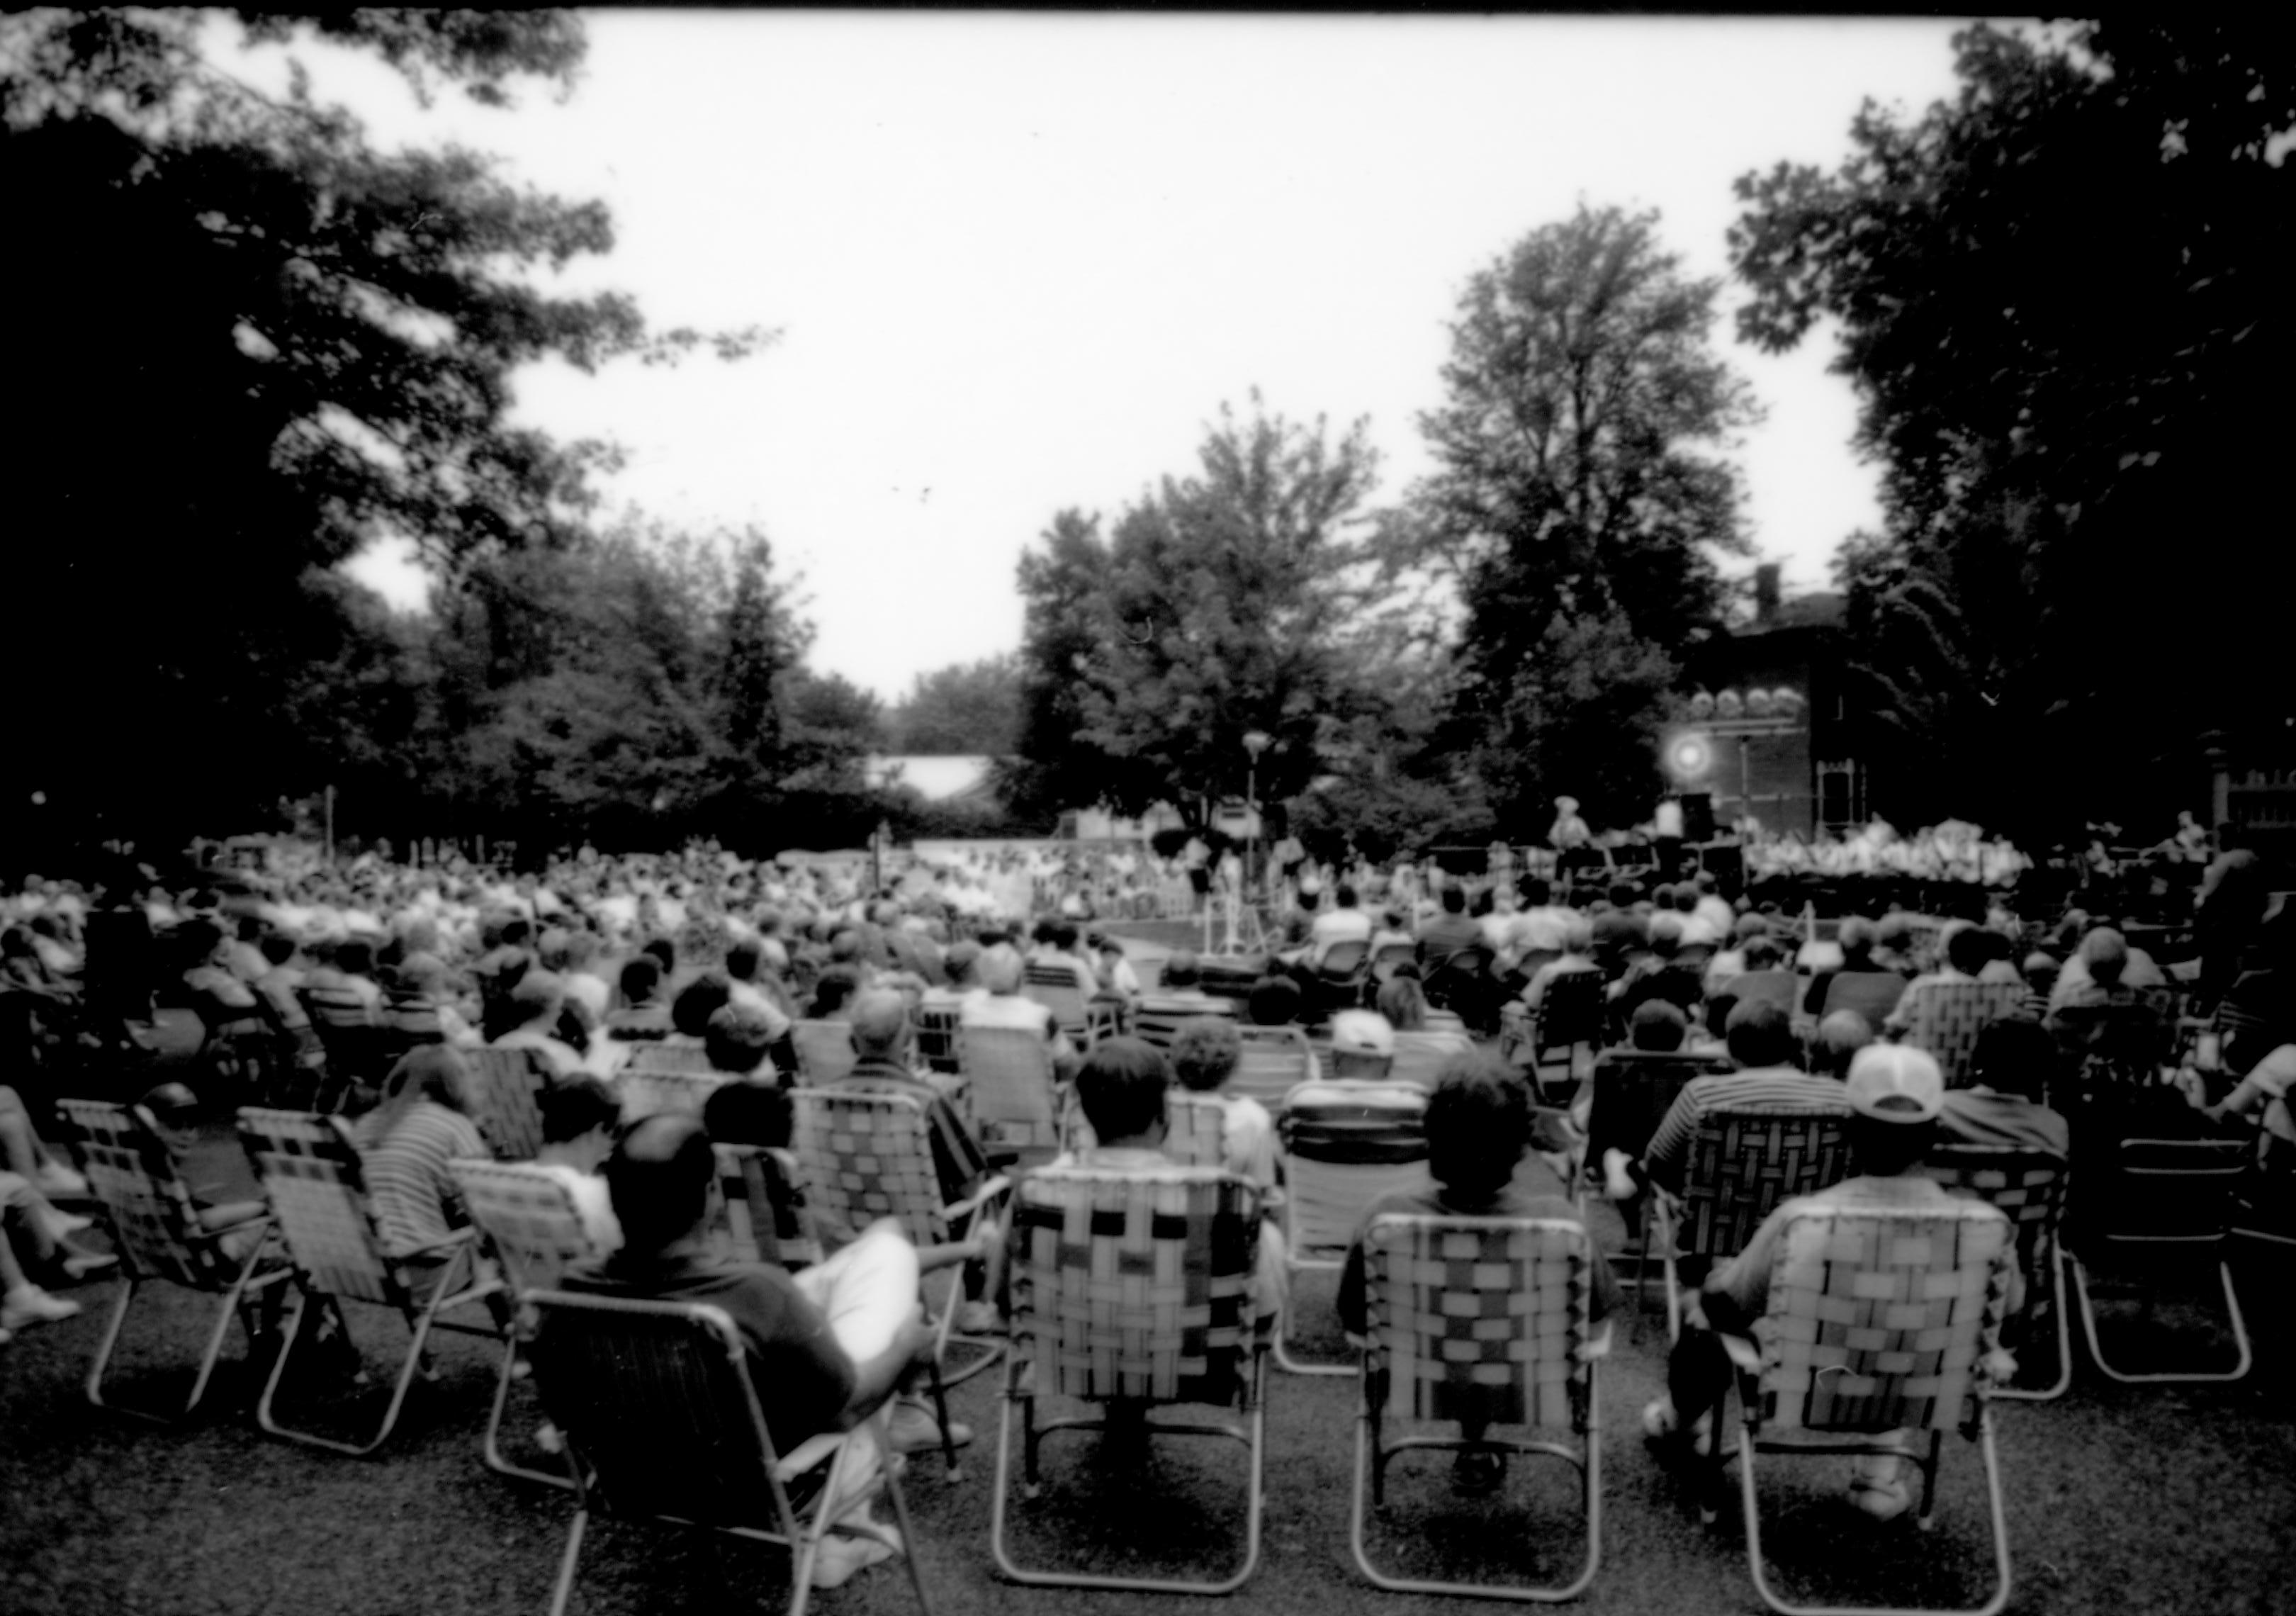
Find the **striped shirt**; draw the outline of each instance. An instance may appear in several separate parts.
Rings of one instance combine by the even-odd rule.
[[[471,1119],[427,1099],[409,1109],[386,1136],[370,1143],[358,1135],[368,1198],[386,1252],[397,1258],[446,1239],[463,1221],[458,1194],[447,1165],[454,1158],[488,1159],[491,1154]]]
[[[1642,1160],[1651,1179],[1670,1190],[1679,1188],[1691,1143],[1703,1117],[1717,1112],[1750,1112],[1771,1114],[1849,1114],[1844,1085],[1834,1079],[1808,1074],[1789,1067],[1775,1067],[1694,1078],[1683,1087],[1654,1133]]]

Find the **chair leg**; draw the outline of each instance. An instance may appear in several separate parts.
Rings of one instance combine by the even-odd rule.
[[[272,1434],[357,1457],[372,1454],[389,1439],[401,1413],[410,1386],[421,1366],[422,1352],[438,1313],[451,1300],[456,1305],[474,1299],[474,1293],[455,1293],[455,1283],[464,1260],[459,1252],[455,1262],[438,1275],[438,1283],[413,1329],[412,1337],[378,1430],[365,1444],[348,1442],[283,1426],[271,1415],[276,1390],[296,1341],[309,1293],[306,1292],[287,1327],[284,1340],[258,1409],[258,1424]]]
[[[1277,1322],[1274,1342],[1274,1358],[1277,1366],[1287,1373],[1309,1376],[1342,1376],[1357,1374],[1357,1369],[1353,1363],[1324,1364],[1294,1357],[1291,1349],[1291,1326],[1294,1319],[1298,1293],[1290,1282],[1302,1271],[1323,1271],[1316,1265],[1306,1265],[1286,1261],[1287,1300]]]
[[[2252,1350],[2236,1295],[2228,1261],[2219,1260],[2218,1271],[2238,1356],[2236,1366],[2228,1372],[2133,1373],[2116,1368],[2101,1352],[2097,1321],[2084,1263],[2076,1256],[2070,1259],[2087,1343],[2093,1360],[2108,1377],[2127,1383],[2218,1383],[2245,1379],[2252,1366]]]
[[[2044,1401],[2060,1398],[2069,1390],[2072,1377],[2070,1307],[2070,1300],[2065,1273],[2066,1256],[2062,1244],[2054,1248],[2046,1269],[2051,1281],[2046,1298],[2053,1313],[2056,1344],[2058,1372],[2055,1380],[2045,1388],[1996,1387],[1989,1395],[1997,1399]]]
[[[550,1611],[550,1616],[564,1616],[572,1589],[588,1514],[587,1506],[578,1506],[571,1522],[563,1551]]]
[[[510,1462],[501,1451],[500,1436],[514,1378],[518,1343],[513,1340],[506,1341],[491,1411],[482,1441],[483,1460],[489,1468],[499,1473],[540,1482],[562,1489],[571,1490],[574,1485],[570,1476],[523,1467]]]

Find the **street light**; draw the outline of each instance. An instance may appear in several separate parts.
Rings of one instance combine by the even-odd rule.
[[[1248,836],[1243,885],[1247,892],[1251,892],[1259,824],[1256,797],[1256,769],[1259,758],[1272,742],[1272,737],[1265,732],[1255,730],[1247,733],[1241,738],[1249,756],[1248,773],[1247,808],[1250,816]]]

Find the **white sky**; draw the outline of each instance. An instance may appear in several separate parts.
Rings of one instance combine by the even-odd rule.
[[[1017,556],[1063,506],[1114,513],[1162,474],[1188,472],[1206,422],[1254,387],[1289,417],[1369,418],[1389,502],[1428,468],[1414,417],[1437,401],[1448,321],[1465,280],[1522,235],[1587,201],[1660,209],[1662,238],[1693,275],[1723,275],[1733,177],[1783,159],[1835,166],[1862,97],[1916,110],[1953,90],[1948,21],[1022,16],[659,12],[594,14],[584,83],[563,105],[529,91],[508,115],[447,97],[423,114],[384,71],[330,64],[318,81],[361,112],[380,141],[452,139],[502,156],[514,179],[611,207],[619,244],[566,283],[632,291],[656,326],[768,324],[783,340],[750,361],[523,376],[519,417],[562,434],[616,438],[632,460],[605,492],[671,521],[760,525],[804,582],[820,633],[812,661],[896,699],[921,671],[1018,647]],[[1793,588],[1822,588],[1838,541],[1878,519],[1873,473],[1849,452],[1856,407],[1824,333],[1775,360],[1735,344],[1726,314],[1717,335],[1770,413],[1744,442],[1751,535]],[[421,586],[386,563],[362,570],[407,603]]]

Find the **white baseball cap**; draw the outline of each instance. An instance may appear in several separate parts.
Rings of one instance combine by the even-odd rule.
[[[1928,1052],[1910,1046],[1875,1044],[1860,1048],[1853,1058],[1846,1080],[1848,1103],[1856,1113],[1892,1123],[1912,1123],[1932,1120],[1940,1113],[1946,1087],[1939,1064]]]

